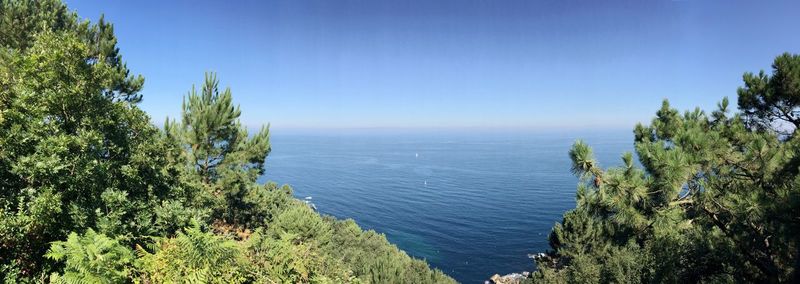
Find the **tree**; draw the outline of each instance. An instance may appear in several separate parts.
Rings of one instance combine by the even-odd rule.
[[[167,163],[164,154],[172,145],[163,143],[158,130],[150,124],[147,115],[127,101],[116,100],[105,95],[106,83],[113,79],[106,63],[85,60],[92,50],[73,32],[56,33],[43,32],[36,38],[32,46],[23,52],[15,51],[0,72],[8,72],[0,76],[9,88],[1,91],[0,148],[0,188],[0,228],[4,228],[0,238],[0,254],[13,256],[23,274],[39,273],[41,258],[48,243],[66,237],[68,233],[94,228],[107,235],[133,237],[157,233],[151,225],[157,218],[152,209],[160,207],[165,200],[192,200],[193,191],[174,178],[176,165]]]
[[[39,34],[50,32],[59,33],[66,32],[73,33],[88,47],[88,52],[83,55],[88,62],[103,63],[107,77],[102,81],[96,83],[103,83],[104,94],[107,98],[122,100],[134,103],[141,101],[140,92],[145,79],[140,75],[133,76],[122,59],[113,30],[113,25],[106,22],[103,16],[94,25],[87,20],[80,21],[76,13],[68,11],[67,7],[59,0],[0,0],[0,47],[10,50],[19,51],[24,51],[33,46]]]
[[[210,73],[205,75],[205,82],[199,93],[193,88],[184,99],[182,120],[178,127],[174,122],[165,122],[165,128],[179,138],[189,158],[190,166],[200,178],[204,186],[215,196],[225,201],[218,208],[217,216],[230,223],[238,223],[237,219],[248,217],[239,215],[241,208],[249,206],[243,202],[250,191],[255,190],[252,185],[258,177],[263,174],[265,160],[271,150],[269,139],[269,126],[263,126],[260,131],[251,137],[239,121],[241,113],[238,106],[233,106],[231,90],[227,88],[220,94],[215,73]]]
[[[785,53],[776,58],[772,66],[773,71],[772,75],[768,75],[762,70],[756,75],[747,71],[743,76],[745,85],[737,90],[738,96],[738,104],[749,125],[763,129],[772,129],[780,133],[787,134],[800,128],[800,89],[800,55]]]
[[[142,82],[141,76],[130,76],[118,52],[112,26],[102,21],[97,24],[81,22],[58,1],[0,1],[0,83],[0,188],[0,256],[0,273],[11,279],[46,275],[50,261],[43,257],[50,242],[63,239],[71,232],[84,232],[91,227],[103,234],[123,237],[123,242],[129,242],[147,235],[167,233],[170,228],[152,225],[165,219],[165,201],[186,203],[194,202],[195,189],[175,177],[180,165],[168,162],[164,154],[173,151],[175,146],[162,138],[160,131],[150,123],[146,114],[136,107]],[[193,210],[181,205],[187,218],[202,218],[202,210]]]
[[[623,155],[624,167],[600,169],[586,144],[578,140],[570,152],[574,173],[580,178],[576,208],[566,213],[562,222],[554,227],[550,237],[552,251],[536,259],[539,269],[534,278],[547,283],[559,278],[581,282],[594,279],[600,282],[726,282],[741,281],[770,283],[796,281],[800,272],[800,243],[796,237],[800,230],[800,179],[798,175],[800,138],[795,137],[796,127],[787,132],[783,126],[772,124],[778,119],[794,124],[792,115],[780,117],[795,107],[792,96],[796,96],[798,56],[785,54],[777,58],[773,76],[761,75],[759,81],[745,74],[745,87],[739,90],[741,114],[729,115],[727,97],[710,116],[698,109],[681,114],[665,101],[649,126],[637,125],[634,131],[636,153],[643,168],[634,166],[631,153]]]
[[[215,76],[209,75],[202,91],[188,94],[181,123],[167,121],[163,130],[152,125],[148,116],[138,108],[142,77],[129,75],[116,46],[113,27],[102,19],[94,24],[80,20],[58,0],[0,0],[0,276],[4,283],[83,282],[95,283],[213,281],[224,283],[267,281],[298,281],[318,283],[358,282],[384,270],[367,269],[364,260],[344,259],[337,244],[355,244],[346,254],[366,259],[379,257],[382,263],[392,263],[408,282],[434,279],[447,282],[452,279],[403,253],[375,232],[364,232],[356,226],[345,230],[334,229],[340,222],[312,211],[304,203],[293,198],[291,187],[274,183],[256,184],[256,179],[263,174],[265,158],[270,151],[268,125],[251,137],[238,121],[239,109],[233,106],[230,90],[219,93]],[[279,228],[296,234],[271,234]]]

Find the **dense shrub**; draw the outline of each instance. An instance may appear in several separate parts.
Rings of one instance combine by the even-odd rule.
[[[132,270],[133,252],[128,248],[122,245],[118,241],[97,233],[90,228],[84,236],[79,236],[75,233],[71,233],[66,241],[54,242],[46,256],[55,260],[65,262],[64,275],[54,273],[51,277],[51,282],[60,283],[119,283],[124,282],[131,276]]]
[[[236,242],[201,230],[198,225],[186,229],[185,232],[180,232],[173,238],[161,239],[151,245],[152,253],[143,248],[138,249],[139,255],[138,266],[141,279],[148,283],[241,283],[245,281],[244,273],[241,268],[243,262],[241,250]]]

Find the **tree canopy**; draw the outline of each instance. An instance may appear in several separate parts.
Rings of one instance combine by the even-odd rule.
[[[767,75],[763,70],[756,75],[749,72],[744,74],[744,86],[738,89],[738,104],[748,125],[757,127],[763,130],[771,129],[783,134],[794,133],[800,126],[800,79],[800,59],[800,55],[786,53],[777,57],[772,65],[773,71],[771,75]]]
[[[728,99],[724,98],[710,114],[697,109],[680,113],[665,101],[650,125],[636,125],[634,145],[641,167],[634,164],[631,152],[622,156],[624,166],[601,169],[587,144],[577,140],[570,152],[574,172],[579,178],[576,208],[566,213],[562,222],[555,225],[549,238],[552,250],[537,258],[538,270],[533,280],[543,282],[615,283],[666,282],[748,282],[771,283],[800,281],[800,175],[799,139],[796,134],[798,123],[796,110],[800,96],[800,55],[782,54],[775,59],[772,75],[744,73],[744,86],[738,90],[740,113],[730,113]]]

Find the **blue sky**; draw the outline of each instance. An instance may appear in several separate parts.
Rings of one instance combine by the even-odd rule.
[[[193,84],[202,84],[204,71],[217,71],[222,86],[230,86],[237,102],[241,104],[243,122],[251,128],[270,121],[275,129],[310,128],[461,128],[629,128],[638,122],[648,122],[665,97],[682,110],[699,106],[710,110],[724,95],[734,99],[743,72],[767,69],[775,56],[783,52],[800,53],[798,1],[721,1],[701,0],[671,1],[428,1],[139,1],[65,0],[81,17],[96,20],[102,12],[114,24],[122,54],[132,71],[146,76],[143,107],[159,125],[167,116],[178,117],[182,98]]]

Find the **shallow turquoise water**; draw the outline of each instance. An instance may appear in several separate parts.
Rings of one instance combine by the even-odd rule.
[[[271,180],[292,185],[298,198],[310,197],[320,212],[342,218],[352,218],[364,228],[379,231],[412,256],[426,259],[433,266],[442,270],[463,283],[481,283],[491,275],[533,270],[534,265],[526,254],[545,251],[548,247],[547,236],[553,224],[561,219],[563,213],[573,207],[577,179],[570,174],[567,151],[575,139],[581,138],[593,146],[601,165],[619,165],[622,152],[633,150],[631,131],[544,131],[538,132],[396,131],[364,131],[284,133],[275,130],[272,139],[273,150],[267,161],[267,171],[261,181]]]

